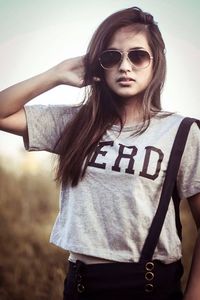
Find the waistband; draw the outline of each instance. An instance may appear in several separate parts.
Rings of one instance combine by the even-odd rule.
[[[159,261],[148,261],[140,263],[122,263],[118,262],[101,264],[94,264],[88,265],[80,261],[76,261],[76,263],[69,262],[69,272],[76,282],[78,292],[81,293],[86,291],[91,292],[95,291],[100,293],[110,289],[110,287],[114,287],[116,291],[120,288],[126,290],[134,289],[136,291],[144,291],[148,293],[159,291],[167,291],[172,288],[180,290],[180,280],[183,273],[183,267],[180,259],[179,261],[169,264],[165,264]]]

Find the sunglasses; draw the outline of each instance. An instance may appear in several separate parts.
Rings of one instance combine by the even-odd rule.
[[[103,69],[110,69],[114,67],[116,65],[122,62],[124,55],[126,55],[126,56],[132,65],[134,69],[142,69],[147,68],[150,64],[150,63],[153,58],[146,50],[138,49],[134,49],[126,52],[127,51],[113,50],[107,50],[103,51],[99,58],[100,65],[101,65]]]

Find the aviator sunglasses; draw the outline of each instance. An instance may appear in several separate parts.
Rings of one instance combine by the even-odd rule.
[[[134,69],[142,69],[147,68],[150,64],[150,63],[153,58],[146,50],[138,49],[134,49],[127,51],[113,50],[109,49],[111,50],[107,50],[103,51],[99,58],[100,65],[105,69],[110,69],[121,62],[125,54],[126,56],[132,65]]]

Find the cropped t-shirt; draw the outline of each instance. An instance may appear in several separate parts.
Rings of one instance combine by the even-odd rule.
[[[152,118],[148,129],[140,135],[133,135],[137,125],[125,126],[120,133],[119,126],[115,125],[107,131],[99,142],[90,160],[84,177],[76,187],[67,186],[60,189],[60,209],[51,234],[50,241],[60,247],[72,252],[113,261],[126,262],[138,262],[142,248],[158,204],[171,150],[178,127],[183,117],[177,114],[173,114],[162,118],[158,116]],[[25,107],[28,129],[28,139],[25,143],[26,149],[30,151],[44,151],[54,152],[56,143],[66,125],[78,111],[79,107],[60,105],[31,105]],[[194,123],[190,130],[177,178],[178,190],[181,198],[187,198],[200,192],[200,139],[199,128]],[[169,264],[181,258],[181,243],[176,230],[174,205],[171,201],[153,258]]]

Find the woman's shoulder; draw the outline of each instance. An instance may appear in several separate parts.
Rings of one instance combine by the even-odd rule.
[[[80,109],[83,106],[81,105],[75,105],[57,104],[50,104],[46,105],[42,104],[36,104],[32,105],[26,105],[25,107],[25,111],[27,114],[31,114],[36,116],[43,116],[41,115],[48,117],[48,116],[52,116],[55,118],[71,116],[71,117],[77,113]]]
[[[174,113],[164,112],[162,111],[155,115],[152,119],[150,123],[150,129],[152,133],[157,133],[155,134],[163,135],[163,137],[170,136],[171,136],[171,138],[175,137],[175,136],[182,121],[187,117],[183,115],[178,113]],[[198,125],[199,125],[199,121],[197,119],[197,124],[195,121],[191,126],[189,134],[189,139],[194,138],[198,140],[200,139],[200,133]]]
[[[166,124],[172,125],[179,126],[182,121],[186,118],[190,118],[196,120],[196,124],[194,124],[194,127],[198,127],[200,121],[197,119],[190,116],[186,116],[181,114],[172,112],[161,111],[155,115],[153,119],[154,122],[161,125],[161,123]]]

